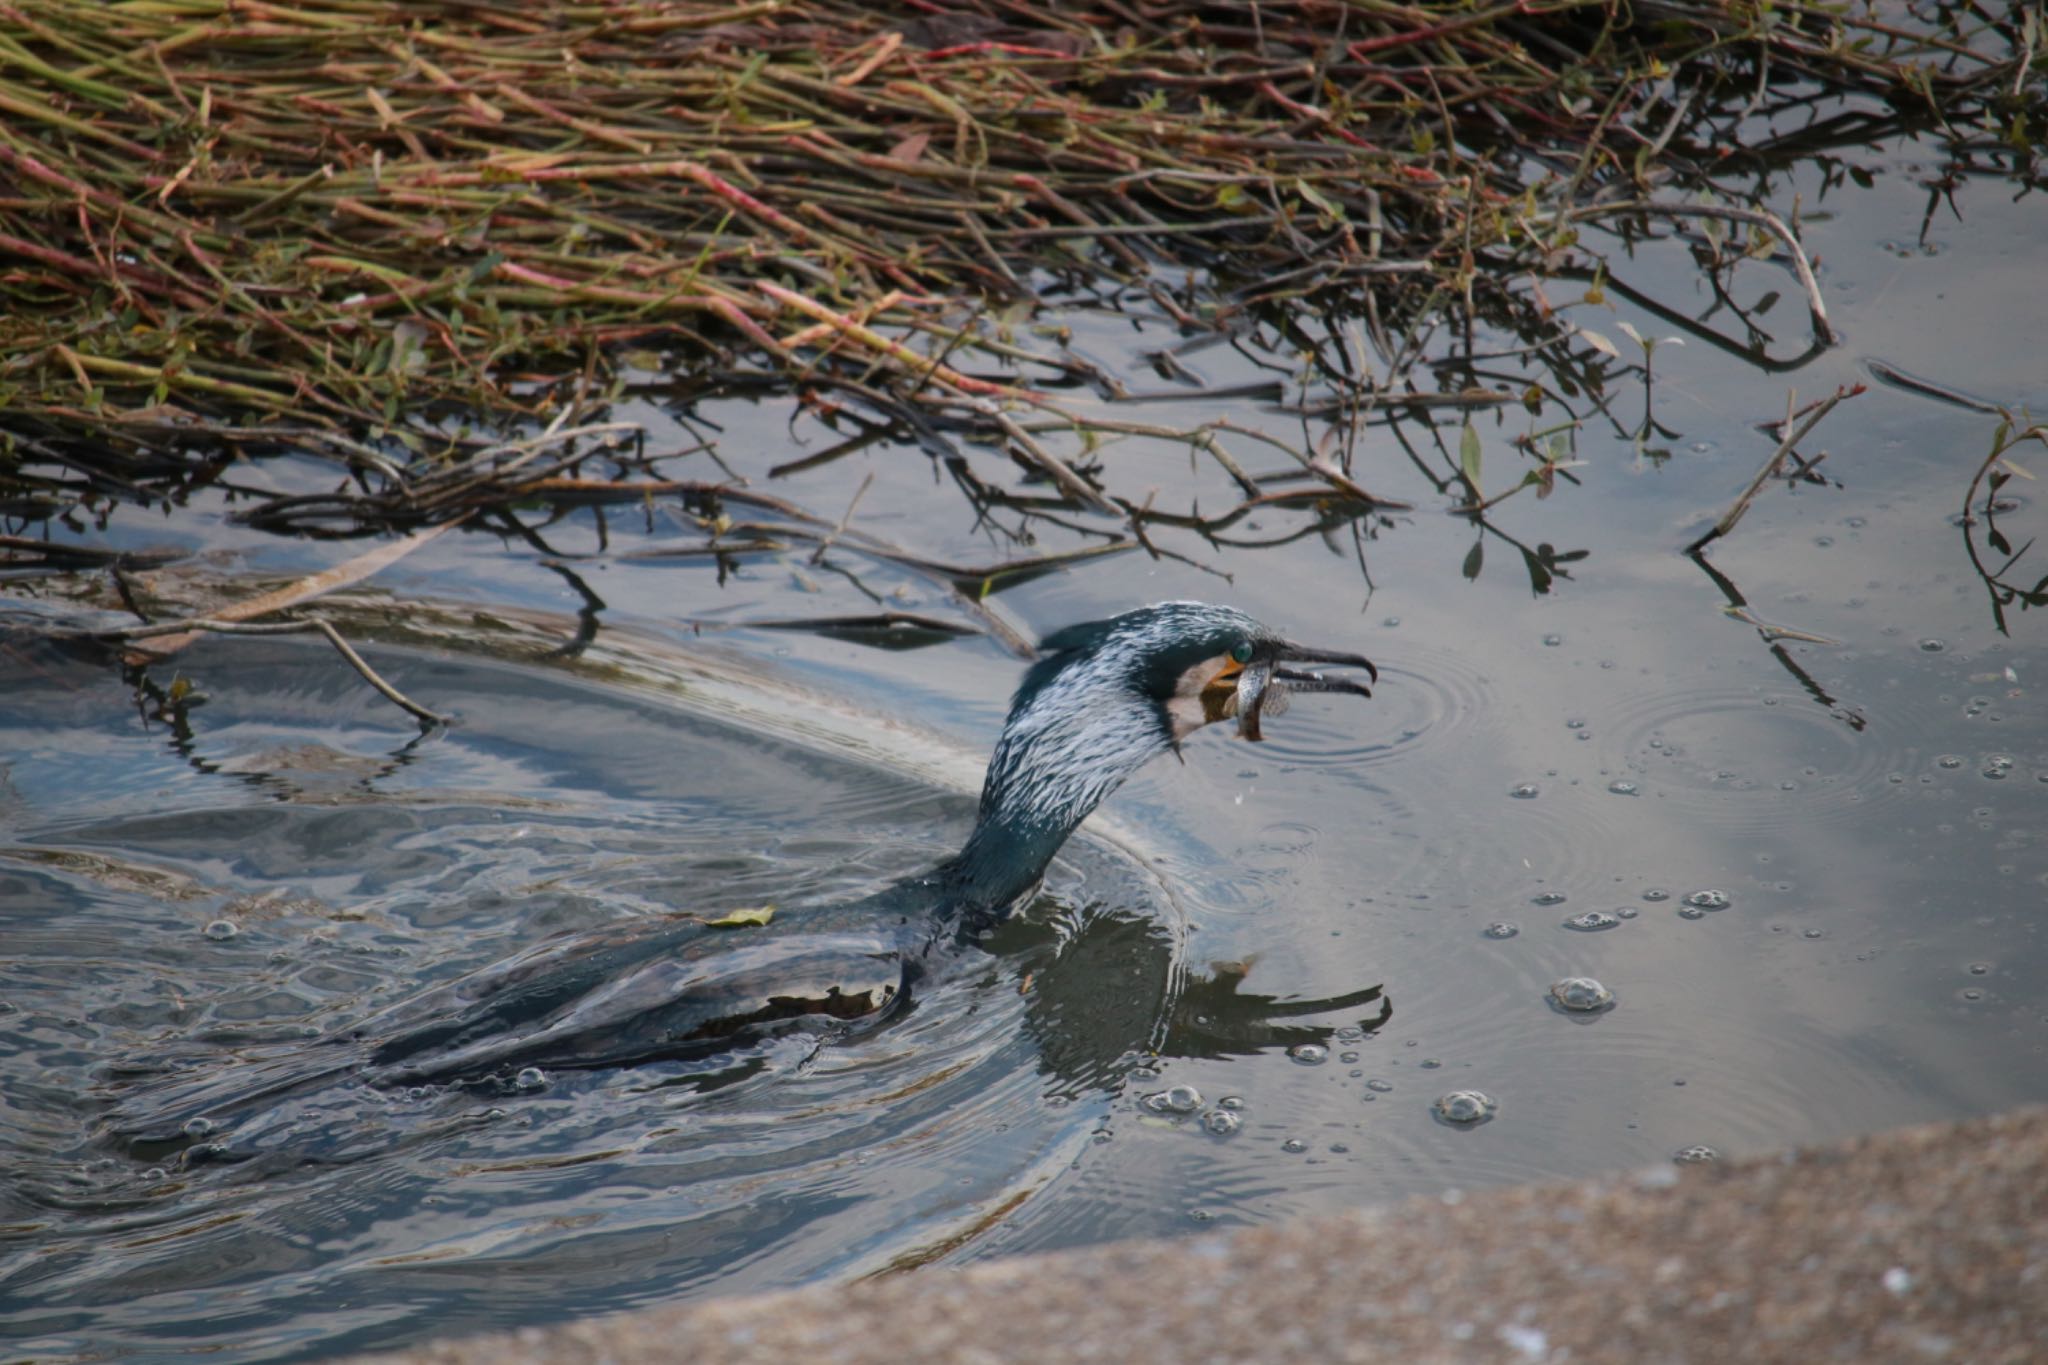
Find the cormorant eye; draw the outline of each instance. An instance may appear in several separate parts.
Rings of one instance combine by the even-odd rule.
[[[1231,659],[1240,665],[1248,664],[1253,657],[1254,647],[1250,641],[1239,641],[1230,652]]]

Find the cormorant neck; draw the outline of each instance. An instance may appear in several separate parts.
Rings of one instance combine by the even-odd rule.
[[[989,762],[975,827],[962,850],[941,869],[967,907],[999,917],[1036,884],[1074,829],[1136,770],[1172,743],[1167,720],[1156,704],[1135,693],[1092,689],[1087,697],[1042,696],[1013,710]]]

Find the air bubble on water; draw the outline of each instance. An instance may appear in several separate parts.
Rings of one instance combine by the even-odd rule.
[[[1458,1090],[1441,1095],[1432,1105],[1432,1111],[1437,1120],[1448,1125],[1460,1127],[1472,1127],[1489,1121],[1497,1112],[1497,1105],[1490,1097],[1476,1090]]]
[[[1519,932],[1518,926],[1508,922],[1501,921],[1491,923],[1482,931],[1484,937],[1496,940],[1505,940],[1515,938]]]
[[[1731,904],[1731,899],[1726,893],[1717,889],[1704,889],[1690,894],[1685,899],[1686,905],[1705,911],[1717,911],[1725,909]]]
[[[1993,780],[2002,780],[2010,774],[2015,764],[2015,760],[2009,756],[1995,753],[1987,758],[1981,771],[1985,778]]]
[[[1946,648],[1945,642],[1937,638],[1930,637],[1920,640],[1918,646],[1923,652],[1936,653],[1943,652]]]
[[[239,926],[233,921],[226,919],[217,919],[205,925],[202,931],[207,938],[217,941],[224,941],[234,938],[239,932]]]
[[[1563,927],[1579,932],[1597,932],[1612,929],[1622,923],[1619,917],[1610,912],[1598,910],[1589,910],[1578,915],[1569,917],[1562,921]]]
[[[1509,789],[1508,793],[1512,798],[1520,800],[1527,800],[1536,798],[1539,794],[1539,789],[1535,783],[1521,783]]]
[[[1668,900],[1671,894],[1668,890],[1660,887],[1652,887],[1644,890],[1640,895],[1645,902],[1658,903]]]
[[[1241,1111],[1246,1108],[1246,1101],[1242,1096],[1234,1095],[1226,1095],[1218,1101],[1219,1107],[1226,1110]]]
[[[1672,1160],[1678,1164],[1705,1164],[1720,1161],[1720,1153],[1711,1146],[1703,1144],[1694,1144],[1679,1149],[1673,1153]]]
[[[549,1082],[546,1074],[541,1068],[530,1066],[519,1070],[514,1077],[512,1083],[514,1088],[521,1091],[536,1091],[546,1088]]]
[[[1178,1084],[1165,1090],[1145,1095],[1140,1102],[1147,1108],[1156,1113],[1182,1115],[1194,1113],[1202,1108],[1203,1098],[1194,1085]]]
[[[1964,759],[1957,755],[1945,754],[1937,757],[1936,764],[1939,768],[1946,770],[1956,770],[1964,766]]]
[[[1988,975],[1993,969],[1992,964],[1987,962],[1973,962],[1966,967],[1970,975],[1977,976]]]
[[[1240,1129],[1242,1120],[1237,1113],[1219,1108],[1215,1108],[1203,1113],[1200,1120],[1203,1128],[1210,1134],[1221,1137],[1232,1135]]]
[[[1291,1137],[1284,1140],[1282,1144],[1282,1150],[1291,1154],[1305,1153],[1308,1149],[1308,1144],[1301,1138]]]
[[[1633,906],[1620,906],[1614,912],[1621,920],[1632,920],[1637,918],[1639,912]]]
[[[1634,796],[1639,794],[1640,789],[1637,783],[1623,779],[1618,779],[1608,784],[1608,793],[1625,796]]]
[[[1805,939],[1812,940],[1817,940],[1825,937],[1825,931],[1819,928],[1809,928],[1804,930],[1802,935]]]
[[[1565,903],[1568,898],[1565,893],[1553,890],[1547,890],[1538,893],[1531,898],[1532,903],[1538,906],[1547,907]]]
[[[1563,636],[1560,634],[1553,633],[1547,634],[1542,638],[1542,643],[1547,647],[1559,647],[1563,642]]]
[[[1391,1093],[1394,1089],[1393,1083],[1382,1078],[1372,1078],[1365,1082],[1366,1089],[1376,1093]]]
[[[1573,1013],[1596,1013],[1611,1008],[1616,1001],[1612,991],[1597,980],[1589,977],[1571,977],[1556,982],[1549,988],[1549,998],[1562,1010]]]
[[[1329,1056],[1328,1049],[1322,1045],[1314,1043],[1302,1043],[1288,1049],[1288,1056],[1299,1064],[1311,1066],[1321,1065],[1327,1062]]]

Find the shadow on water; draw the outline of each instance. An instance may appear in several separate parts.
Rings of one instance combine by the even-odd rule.
[[[1243,991],[1243,969],[1191,970],[1159,882],[1127,854],[1089,837],[1074,840],[1032,905],[922,983],[913,1009],[858,1035],[826,1027],[766,1038],[725,1053],[601,1070],[495,1071],[465,1084],[370,1084],[360,1066],[320,1067],[359,1020],[537,939],[688,907],[706,915],[772,902],[793,922],[931,860],[934,832],[966,827],[969,802],[905,774],[547,670],[383,651],[389,673],[459,709],[460,726],[423,739],[370,702],[322,648],[233,641],[197,661],[208,692],[124,691],[116,672],[45,646],[12,648],[4,845],[0,850],[0,1084],[11,1176],[0,1196],[0,1317],[15,1348],[43,1354],[200,1349],[262,1355],[371,1347],[416,1336],[415,1304],[444,1332],[625,1306],[702,1287],[764,1286],[905,1262],[972,1243],[978,1230],[1056,1185],[1136,1072],[1177,1057],[1242,1057],[1389,1019],[1378,987],[1308,1002]],[[301,1082],[238,1110],[181,1099],[183,1084],[235,1093],[251,1075],[284,1072]],[[729,929],[735,950],[766,929]]]

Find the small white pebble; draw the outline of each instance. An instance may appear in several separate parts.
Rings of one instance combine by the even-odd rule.
[[[1903,1295],[1913,1288],[1913,1277],[1904,1267],[1895,1266],[1884,1272],[1881,1282],[1886,1290],[1894,1295]]]

